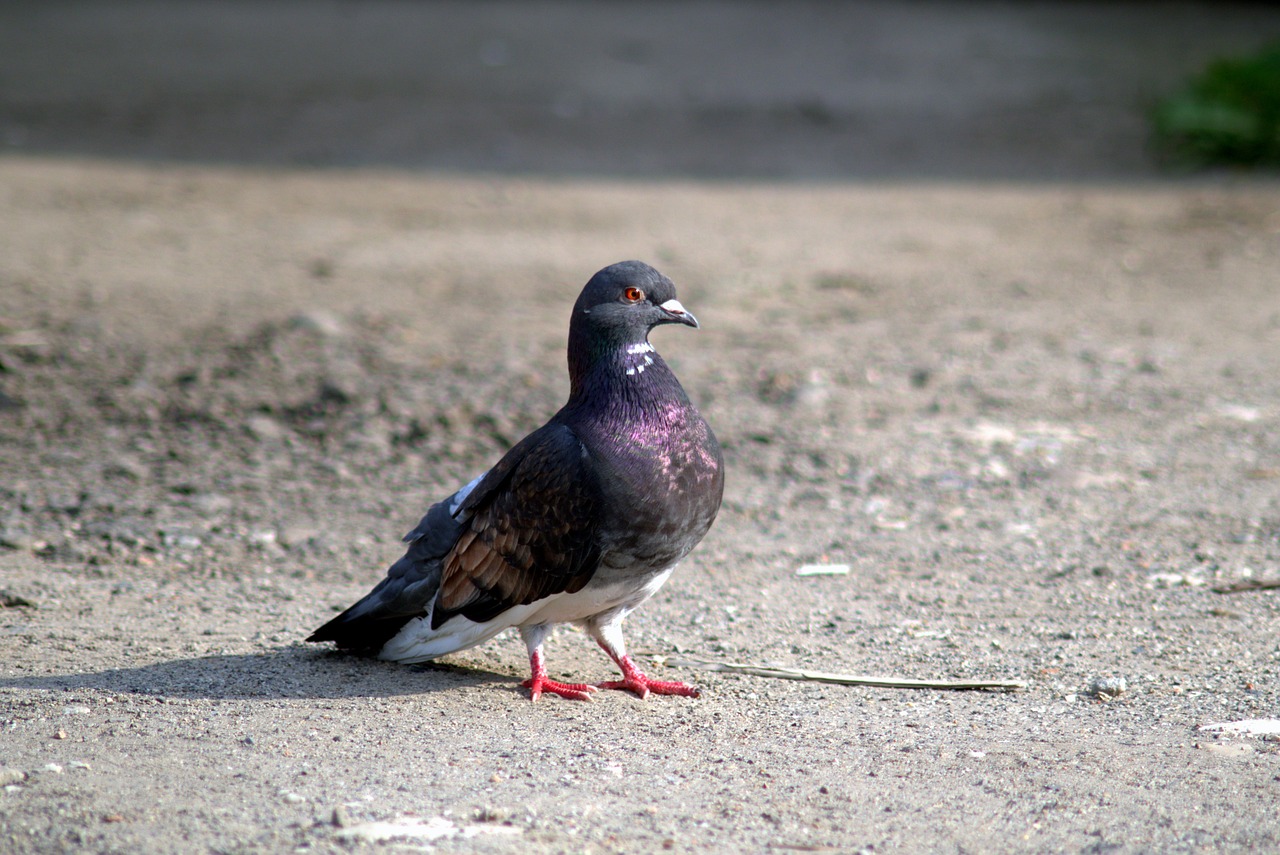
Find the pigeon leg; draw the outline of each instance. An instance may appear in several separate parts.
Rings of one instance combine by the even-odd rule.
[[[662,695],[676,695],[695,698],[700,696],[700,691],[697,687],[677,681],[662,681],[649,678],[639,669],[627,654],[621,630],[621,616],[611,621],[600,623],[590,622],[588,628],[600,646],[621,669],[623,680],[600,682],[595,687],[602,689],[619,689],[631,691],[643,700],[651,693]]]
[[[522,686],[530,690],[531,701],[537,701],[543,692],[552,693],[571,700],[590,700],[591,693],[596,692],[596,687],[586,684],[578,684],[562,683],[548,679],[541,649],[542,644],[547,632],[547,626],[521,628],[521,634],[528,648],[531,668],[531,677],[522,682]]]

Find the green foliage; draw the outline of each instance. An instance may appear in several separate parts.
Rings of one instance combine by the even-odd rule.
[[[1190,166],[1230,165],[1280,166],[1280,44],[1275,44],[1250,57],[1216,60],[1190,81],[1181,91],[1162,101],[1154,110],[1153,121],[1157,144],[1173,162]]]

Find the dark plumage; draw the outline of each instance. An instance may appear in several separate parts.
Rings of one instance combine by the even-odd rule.
[[[334,641],[341,648],[398,662],[420,662],[480,644],[509,627],[518,627],[529,651],[532,675],[525,683],[535,701],[543,691],[583,700],[598,687],[695,696],[698,690],[682,683],[650,680],[628,658],[621,630],[623,618],[659,588],[679,561],[703,538],[718,513],[723,490],[723,462],[717,439],[647,338],[653,327],[672,323],[699,326],[678,301],[673,283],[649,265],[630,260],[607,267],[591,278],[574,304],[568,340],[570,399],[547,423],[517,444],[492,469],[432,508],[406,539],[410,547],[371,593],[315,632],[307,641]],[[540,649],[550,626],[561,621],[581,624],[620,667],[624,679],[591,686],[548,680]]]

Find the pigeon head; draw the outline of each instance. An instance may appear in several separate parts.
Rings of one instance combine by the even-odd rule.
[[[677,322],[698,328],[698,321],[678,302],[674,283],[651,266],[638,261],[624,261],[605,268],[595,274],[585,286],[574,307],[571,328],[581,327],[592,336],[612,340],[620,338],[628,342],[642,341],[654,326]]]
[[[575,303],[570,324],[569,343],[570,376],[574,383],[602,359],[610,359],[620,352],[636,353],[635,345],[647,345],[648,334],[656,325],[681,324],[699,328],[698,320],[677,300],[674,282],[650,266],[638,261],[624,261],[602,269],[589,280]]]

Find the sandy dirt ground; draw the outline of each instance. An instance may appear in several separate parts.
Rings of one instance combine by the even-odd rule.
[[[163,4],[8,4],[0,17],[0,721],[0,848],[7,852],[535,851],[1199,852],[1280,850],[1280,740],[1204,732],[1209,723],[1280,719],[1280,591],[1232,589],[1280,577],[1280,182],[1262,175],[1161,176],[1142,147],[1142,100],[1214,50],[1280,33],[1280,15],[1266,7],[812,4],[788,14],[753,4]],[[524,647],[512,636],[418,669],[345,657],[301,639],[377,581],[426,506],[482,470],[562,402],[568,308],[591,272],[621,258],[644,258],[672,277],[703,330],[660,330],[653,339],[723,440],[729,474],[725,506],[708,539],[627,626],[631,647],[654,673],[699,683],[703,697],[528,702]],[[1025,692],[864,689],[697,670],[690,659],[900,677],[1023,680]],[[563,627],[547,647],[552,675],[595,682],[612,667],[582,632]],[[849,565],[848,575],[797,576],[813,563]],[[555,33],[569,33],[580,51],[556,50]]]

